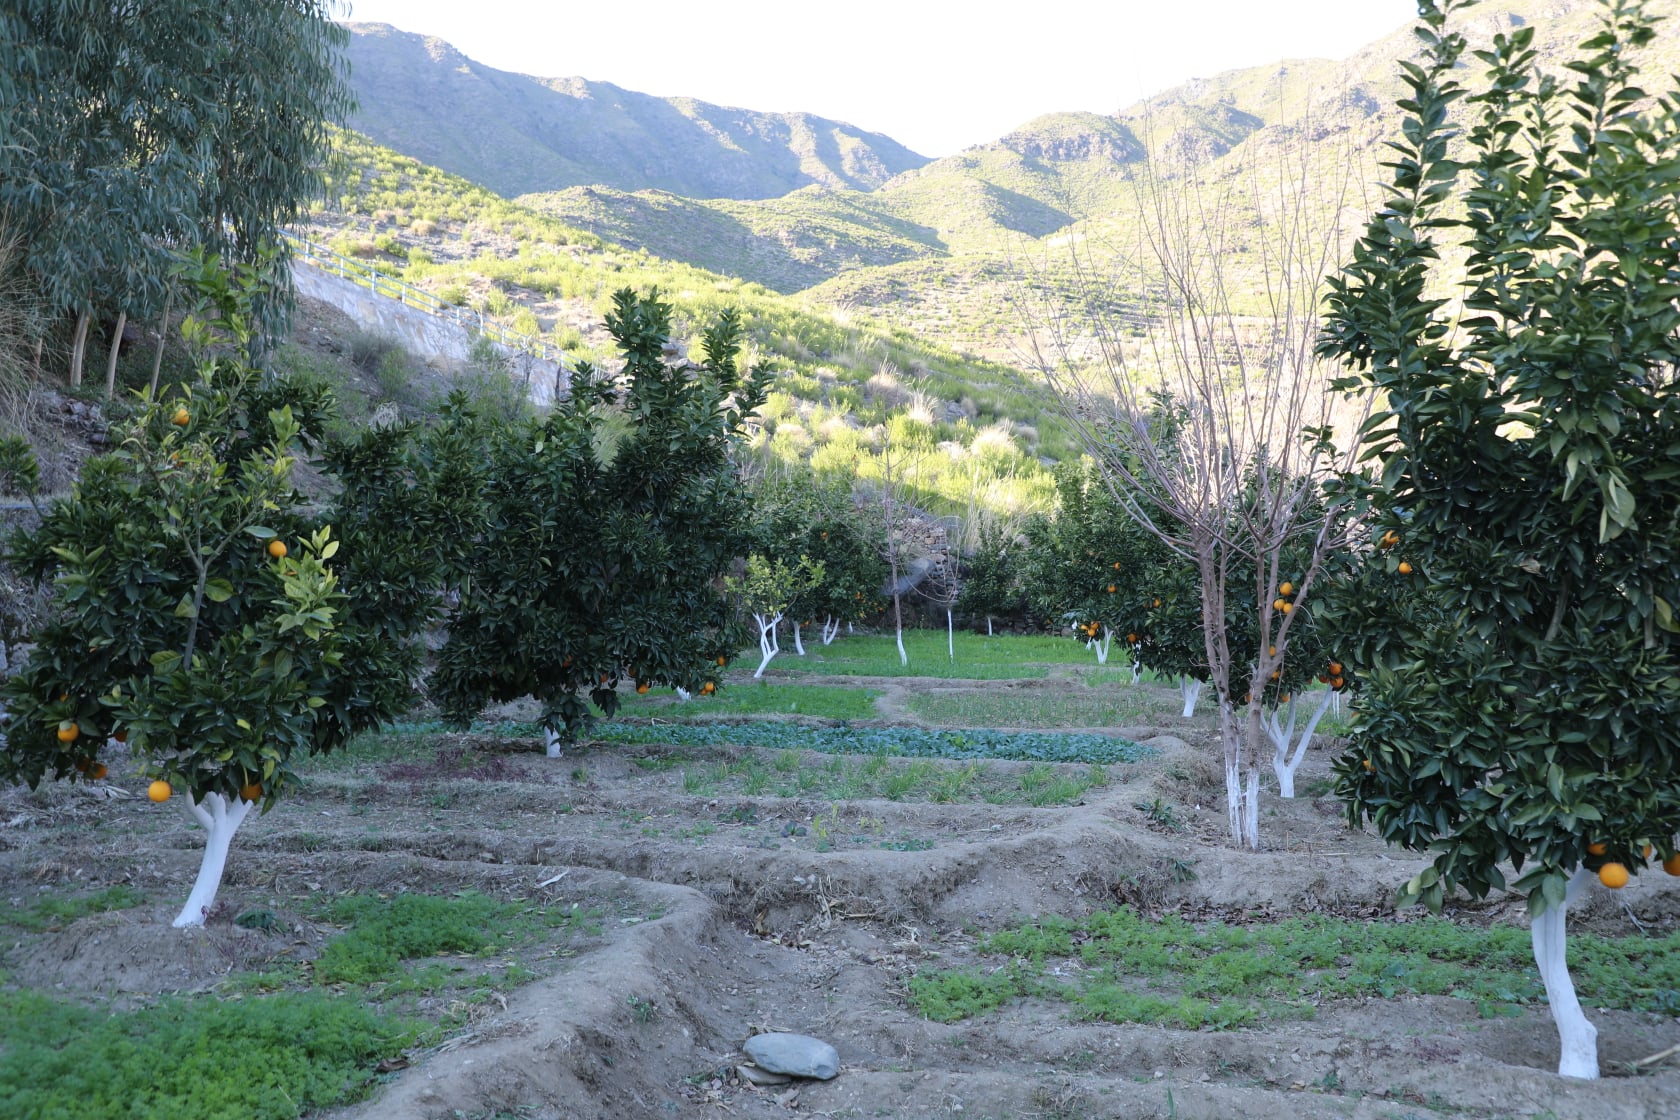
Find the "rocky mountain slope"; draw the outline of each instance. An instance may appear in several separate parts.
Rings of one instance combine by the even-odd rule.
[[[496,70],[466,57],[444,41],[373,23],[350,23],[349,62],[359,108],[347,124],[378,142],[509,196],[579,185],[599,185],[627,191],[654,189],[697,198],[765,199],[778,197],[811,184],[868,190],[928,160],[887,137],[810,114],[761,112],[719,106],[688,98],[660,98],[578,78],[538,78]]]

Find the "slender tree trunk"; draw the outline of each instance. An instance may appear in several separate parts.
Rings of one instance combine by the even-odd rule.
[[[792,628],[793,632],[794,642],[797,656],[804,657],[806,652],[802,641],[802,630],[803,622],[796,620]]]
[[[198,927],[204,925],[207,916],[215,901],[224,873],[227,856],[234,835],[255,804],[238,798],[232,803],[221,793],[208,793],[199,803],[188,808],[188,812],[207,831],[206,844],[197,879],[185,905],[172,924],[176,928]]]
[[[116,372],[127,317],[126,310],[119,311],[119,316],[111,338],[108,356],[105,395],[107,401],[114,396]]]
[[[954,662],[954,624],[951,610],[948,606],[947,612],[948,646],[948,655],[950,660]]]
[[[762,661],[753,675],[754,679],[759,679],[770,662],[779,651],[779,644],[776,633],[776,627],[783,616],[779,612],[767,615],[754,612],[754,618],[759,628]]]
[[[544,727],[546,757],[557,758],[562,757],[562,740],[560,735],[552,729]]]
[[[1577,870],[1569,882],[1564,901],[1533,920],[1531,927],[1533,950],[1560,1038],[1560,1058],[1558,1072],[1561,1076],[1597,1080],[1599,1073],[1595,1027],[1587,1018],[1578,1000],[1567,966],[1566,918],[1568,909],[1587,889],[1594,874],[1583,867]]]
[[[901,612],[900,597],[895,590],[894,599],[894,607],[895,629],[897,648],[901,658],[901,666],[907,666],[908,659],[903,640],[903,630]]]
[[[988,637],[994,637],[993,626],[993,621],[992,616],[987,615],[987,633]]]
[[[161,369],[170,323],[173,295],[173,284],[166,292],[166,299],[159,328],[157,345],[155,350],[149,385],[149,394],[152,399],[156,399],[160,377]]]
[[[824,646],[830,645],[837,637],[841,620],[832,616],[825,616],[821,637]]]
[[[1291,750],[1296,718],[1296,699],[1292,697],[1289,702],[1287,724],[1280,723],[1277,711],[1270,713],[1265,722],[1267,732],[1274,746],[1273,767],[1279,783],[1280,797],[1294,798],[1294,779],[1317,726],[1329,708],[1335,692],[1328,689]]]
[[[1180,678],[1179,684],[1183,701],[1182,714],[1183,718],[1192,718],[1195,710],[1203,684],[1203,682],[1192,677],[1186,676]]]
[[[85,311],[79,314],[72,342],[69,376],[70,387],[79,387],[82,381],[86,342],[91,320],[91,313]]]

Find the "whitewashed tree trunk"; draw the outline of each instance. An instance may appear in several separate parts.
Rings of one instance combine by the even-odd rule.
[[[1140,660],[1134,657],[1130,664],[1133,685],[1140,684],[1143,667]]]
[[[804,657],[806,652],[802,640],[802,622],[796,620],[792,628],[796,653],[799,657]]]
[[[954,628],[952,612],[948,607],[947,612],[948,648],[948,655],[950,660],[954,661]]]
[[[839,631],[840,620],[831,616],[826,616],[824,622],[821,635],[823,645],[828,646],[836,639]]]
[[[680,686],[676,686],[674,690],[677,696],[681,702],[689,702],[692,698],[692,694],[687,690]]]
[[[204,827],[207,833],[205,849],[195,884],[184,907],[172,924],[175,928],[202,927],[216,897],[224,873],[227,856],[234,835],[256,803],[235,799],[232,803],[221,793],[209,793],[197,804],[184,803],[191,818]]]
[[[992,616],[988,615],[986,620],[987,622],[987,634],[989,638],[994,636]]]
[[[116,372],[123,334],[126,327],[126,310],[122,310],[119,314],[116,326],[112,335],[109,349],[105,393],[107,399],[113,398],[114,394]]]
[[[1224,750],[1228,817],[1233,842],[1251,850],[1258,850],[1259,767],[1251,752],[1244,749],[1245,738],[1235,712],[1228,703],[1221,706],[1221,737]],[[1251,714],[1247,719],[1257,723],[1257,717]]]
[[[1182,715],[1185,719],[1193,716],[1203,685],[1202,681],[1188,676],[1180,677],[1179,685],[1183,702]],[[1134,663],[1134,684],[1137,678],[1137,668]]]
[[[562,739],[557,732],[548,728],[544,728],[546,757],[557,758],[562,757]]]
[[[1578,1000],[1567,965],[1566,921],[1568,908],[1587,890],[1594,873],[1581,866],[1570,879],[1563,902],[1532,921],[1531,936],[1536,963],[1541,974],[1560,1040],[1559,1076],[1596,1080],[1599,1076],[1595,1027],[1587,1018]]]
[[[779,641],[777,635],[777,627],[783,616],[782,612],[773,612],[769,614],[762,614],[755,612],[753,616],[759,629],[760,645],[762,656],[761,662],[753,675],[755,679],[761,678],[766,667],[779,651]]]
[[[1292,747],[1296,718],[1296,698],[1290,697],[1287,724],[1280,723],[1276,709],[1265,718],[1265,728],[1274,748],[1273,767],[1279,783],[1280,797],[1294,798],[1294,778],[1318,724],[1329,709],[1335,692],[1327,689],[1314,712]]]
[[[1105,625],[1103,629],[1103,637],[1100,642],[1093,639],[1089,644],[1096,654],[1097,664],[1106,665],[1112,642],[1112,631]]]

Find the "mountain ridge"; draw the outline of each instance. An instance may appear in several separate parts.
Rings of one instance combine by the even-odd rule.
[[[811,184],[868,189],[928,160],[890,137],[812,114],[763,112],[715,105],[689,97],[661,98],[578,77],[540,78],[499,70],[475,61],[441,39],[399,30],[388,24],[349,22],[348,58],[359,105],[346,124],[382,144],[486,186],[506,197],[579,185],[600,185],[622,190],[659,189],[694,198],[774,198]]]

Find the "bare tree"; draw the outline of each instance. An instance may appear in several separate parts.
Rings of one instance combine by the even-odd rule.
[[[1091,242],[1073,250],[1078,302],[1049,307],[1021,302],[1030,319],[1033,363],[1045,376],[1124,509],[1198,570],[1208,666],[1217,694],[1231,836],[1237,844],[1257,849],[1260,765],[1274,753],[1264,725],[1263,696],[1286,658],[1290,627],[1301,624],[1324,560],[1340,543],[1337,519],[1319,499],[1322,479],[1333,464],[1345,465],[1354,441],[1314,351],[1324,278],[1337,262],[1352,160],[1331,145],[1298,143],[1299,129],[1271,143],[1268,129],[1218,166],[1156,162],[1138,175],[1130,244],[1109,246],[1101,262]],[[1146,329],[1113,309],[1147,302]]]

